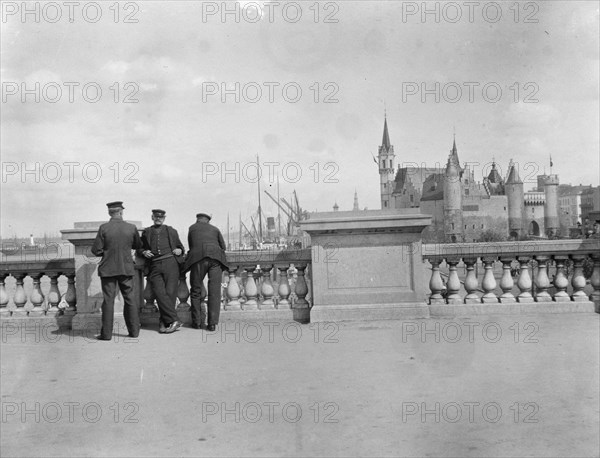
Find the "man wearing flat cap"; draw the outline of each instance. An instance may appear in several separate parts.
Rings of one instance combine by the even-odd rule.
[[[108,223],[101,224],[91,250],[94,255],[102,257],[98,268],[104,299],[102,305],[102,329],[100,334],[97,338],[101,340],[111,340],[113,331],[114,303],[118,287],[122,294],[124,301],[124,317],[130,338],[139,336],[140,325],[138,305],[134,295],[133,277],[134,273],[134,262],[131,251],[141,248],[141,241],[136,226],[123,220],[123,201],[107,202],[108,212],[111,218]]]
[[[201,316],[201,303],[204,298],[203,289],[203,281],[208,273],[208,286],[207,331],[214,331],[219,321],[221,298],[221,292],[222,270],[228,268],[225,253],[225,242],[219,229],[209,223],[211,216],[205,213],[196,214],[197,222],[189,227],[188,237],[189,249],[184,268],[185,272],[190,270],[192,326],[199,329],[202,325]]]
[[[166,212],[160,209],[152,209],[152,215],[153,225],[144,229],[141,239],[143,247],[137,252],[145,257],[149,266],[148,280],[156,297],[160,314],[159,333],[171,333],[176,331],[183,325],[178,319],[175,307],[180,275],[180,270],[179,266],[183,261],[184,248],[175,229],[165,224]]]

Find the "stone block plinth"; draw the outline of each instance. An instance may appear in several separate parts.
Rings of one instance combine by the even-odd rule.
[[[312,286],[313,306],[310,312],[310,321],[367,320],[394,319],[428,316],[426,303],[427,277],[421,255],[421,231],[431,223],[431,216],[421,214],[415,209],[398,210],[312,213],[309,219],[301,223],[301,228],[310,235],[312,247]]]

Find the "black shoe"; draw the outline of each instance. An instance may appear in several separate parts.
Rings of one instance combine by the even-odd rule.
[[[216,328],[216,325],[215,324],[212,324],[208,325],[206,329],[207,329],[207,331],[211,332],[215,332]]]
[[[166,330],[165,333],[172,333],[176,331],[184,324],[178,321],[174,321],[176,322],[171,323]]]
[[[165,326],[161,321],[159,324],[159,333],[166,333],[167,327],[165,327]]]
[[[134,333],[130,333],[129,332],[128,337],[133,338],[137,338],[139,337],[139,333],[135,334]]]
[[[202,329],[203,327],[203,325],[194,323],[191,324],[192,328],[197,329]]]
[[[100,335],[99,335],[95,336],[96,341],[97,340],[104,341],[109,341],[112,339],[110,338],[106,338]]]

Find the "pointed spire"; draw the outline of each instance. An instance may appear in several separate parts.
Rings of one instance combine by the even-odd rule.
[[[358,211],[359,209],[357,193],[356,189],[354,195],[354,200],[353,211]]]
[[[389,150],[390,148],[390,142],[387,123],[387,118],[388,117],[384,116],[384,129],[383,134],[382,145],[385,150]]]
[[[509,165],[509,170],[506,182],[506,184],[523,184],[523,183],[520,179],[517,168],[514,163],[512,159],[511,158]]]
[[[454,133],[453,146],[449,156],[448,163],[452,162],[454,164],[460,169],[460,164],[458,156],[455,138],[455,134]]]

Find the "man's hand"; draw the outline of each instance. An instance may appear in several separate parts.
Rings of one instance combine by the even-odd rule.
[[[173,250],[173,254],[176,256],[180,256],[182,254],[182,250],[178,248],[177,248]]]
[[[152,252],[149,250],[145,250],[144,252],[143,250],[143,255],[147,258],[152,258],[154,256]]]

